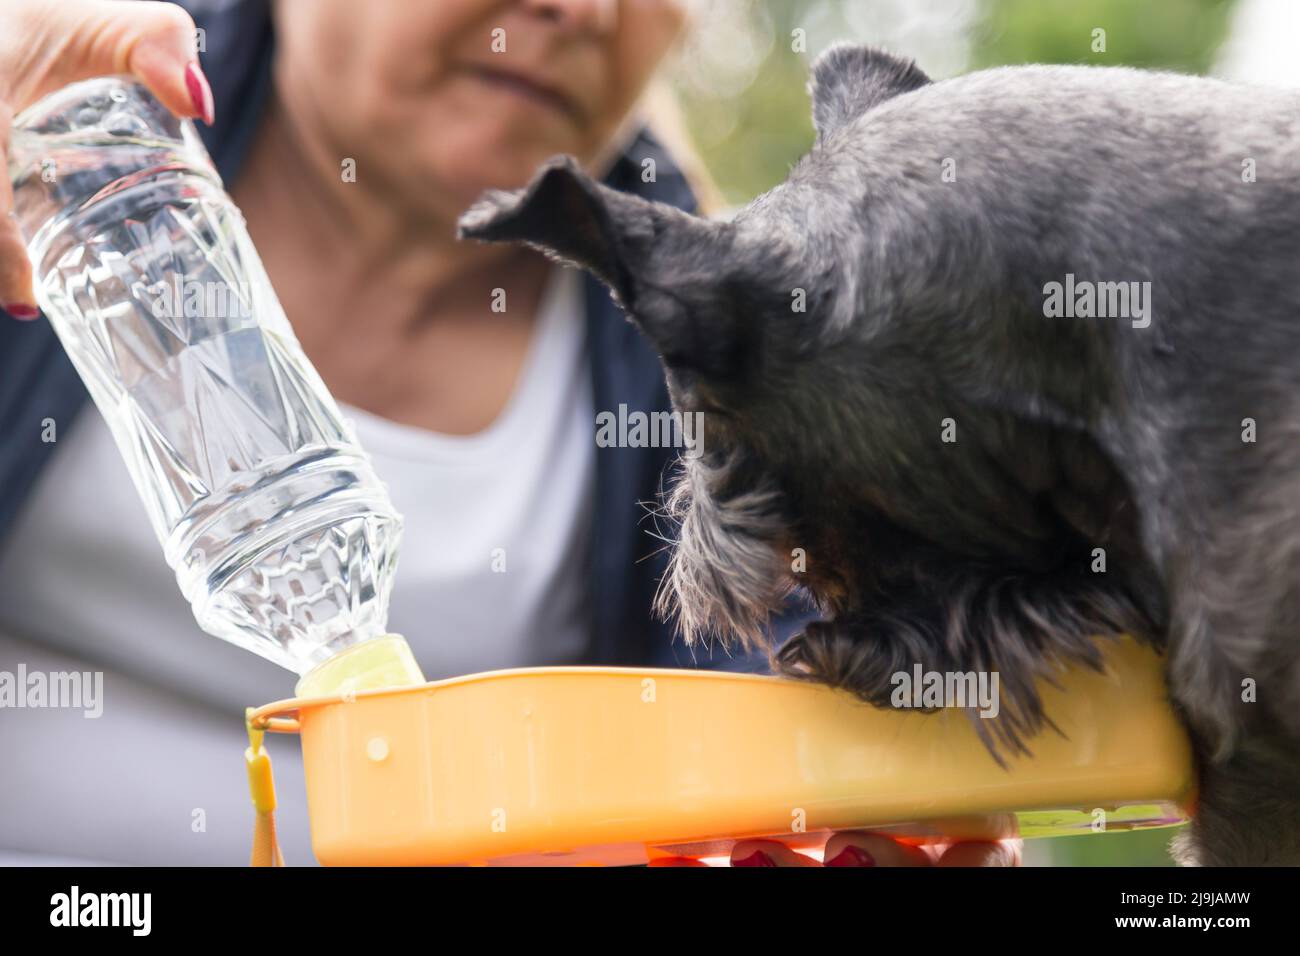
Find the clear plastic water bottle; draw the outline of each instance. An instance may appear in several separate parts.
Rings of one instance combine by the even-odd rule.
[[[332,398],[301,350],[249,238],[241,215],[224,189],[191,122],[175,118],[142,86],[128,78],[104,78],[68,86],[23,112],[14,123],[9,165],[17,215],[33,263],[38,301],[110,427],[173,571],[202,628],[304,676],[298,693],[328,693],[348,681],[358,688],[423,680],[404,640],[385,631],[402,521]]]

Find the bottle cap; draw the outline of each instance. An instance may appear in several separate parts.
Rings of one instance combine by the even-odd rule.
[[[295,695],[300,698],[330,696],[345,690],[360,691],[423,684],[425,679],[404,637],[396,634],[388,634],[377,638],[366,640],[347,649],[321,664],[300,678],[295,689]]]

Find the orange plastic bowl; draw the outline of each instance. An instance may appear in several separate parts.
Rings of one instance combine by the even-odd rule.
[[[1184,822],[1193,796],[1194,776],[1190,745],[1166,698],[1161,657],[1127,639],[1109,643],[1105,675],[1084,668],[1061,673],[1058,687],[1044,687],[1047,712],[1065,736],[1047,730],[1030,742],[1033,758],[1014,758],[1005,770],[991,758],[964,714],[874,709],[839,691],[777,678],[698,671],[603,668],[547,668],[500,671],[341,698],[298,699],[262,706],[252,718],[301,735],[315,854],[326,865],[537,864],[642,864],[658,856],[723,856],[737,838],[763,836],[811,847],[836,828],[873,828],[922,842],[947,837],[1037,836],[1169,825]]]

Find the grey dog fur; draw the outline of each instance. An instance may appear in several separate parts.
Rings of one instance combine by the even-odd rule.
[[[601,277],[662,356],[675,407],[704,413],[707,454],[685,462],[667,509],[681,525],[663,595],[689,641],[711,633],[761,644],[767,621],[793,587],[805,589],[825,616],[774,652],[778,668],[887,704],[890,674],[911,668],[1000,671],[1004,711],[985,735],[993,751],[1018,750],[1046,723],[1035,685],[1067,663],[1097,666],[1104,635],[1128,632],[1167,650],[1169,691],[1194,738],[1202,777],[1195,823],[1175,851],[1186,864],[1300,863],[1300,296],[1300,94],[1132,69],[1034,66],[996,69],[932,83],[913,64],[869,47],[837,46],[816,61],[811,82],[817,143],[785,181],[726,221],[709,221],[599,186],[570,159],[552,160],[524,191],[490,193],[461,219],[463,237],[528,243]],[[1120,318],[1047,318],[1043,289],[1068,274],[1094,282],[1151,282],[1151,325],[1141,329]],[[808,569],[794,574],[790,553],[804,549]],[[1097,547],[1106,551],[1106,572],[1091,570]],[[947,419],[958,440],[940,440]]]

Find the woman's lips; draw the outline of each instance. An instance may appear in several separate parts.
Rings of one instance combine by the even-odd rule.
[[[469,73],[481,81],[500,89],[560,112],[580,125],[584,119],[584,111],[575,99],[556,87],[521,74],[478,65],[467,67]]]

